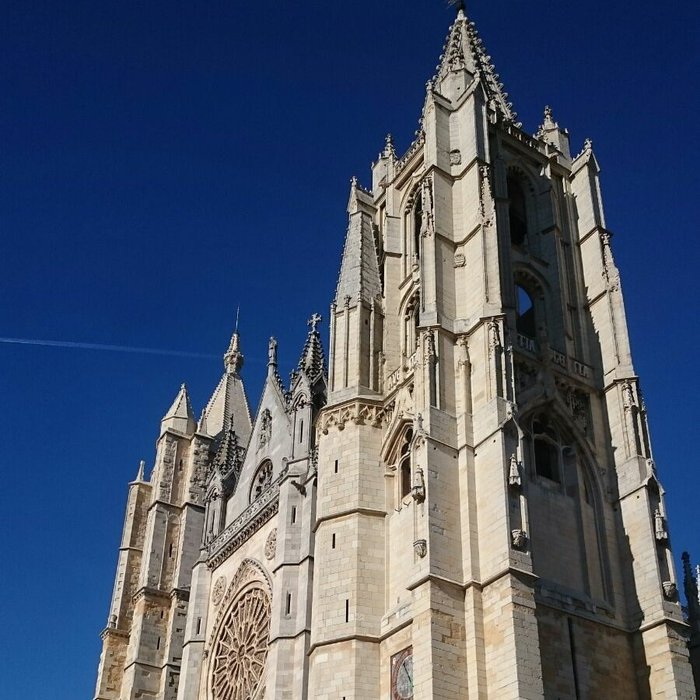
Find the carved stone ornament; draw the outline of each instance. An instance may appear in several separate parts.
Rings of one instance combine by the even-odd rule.
[[[219,605],[224,595],[226,587],[226,580],[224,576],[219,576],[215,582],[212,591],[212,602],[215,606]]]
[[[266,540],[264,548],[264,555],[267,560],[272,560],[275,556],[276,552],[277,536],[277,528],[274,528],[269,534]]]
[[[229,608],[223,621],[211,651],[211,696],[217,700],[248,700],[261,697],[261,688],[268,650],[270,617],[270,601],[265,591],[259,587],[250,587],[241,594]]]
[[[655,536],[657,541],[664,541],[668,539],[668,534],[665,525],[665,520],[661,513],[659,508],[657,508],[654,515],[655,531]]]
[[[664,581],[662,585],[663,587],[664,595],[666,599],[672,601],[676,599],[677,595],[677,587],[675,582],[669,581]]]
[[[427,553],[427,541],[424,539],[418,539],[414,541],[413,546],[415,554],[421,558],[425,557]]]
[[[258,449],[262,448],[271,440],[272,430],[272,417],[269,409],[264,409],[261,415],[260,428],[258,439]]]
[[[522,480],[521,481],[520,467],[519,463],[515,454],[512,454],[510,458],[509,467],[509,484],[511,487],[518,488],[521,486]]]
[[[514,549],[521,551],[525,549],[527,542],[527,534],[524,530],[518,529],[514,529],[511,533],[512,541],[512,545]]]

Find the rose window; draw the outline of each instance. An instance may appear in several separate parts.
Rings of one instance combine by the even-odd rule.
[[[268,644],[270,617],[270,604],[266,594],[261,588],[253,588],[248,590],[231,606],[224,619],[212,652],[212,690],[213,700],[252,700],[260,688],[268,650]]]

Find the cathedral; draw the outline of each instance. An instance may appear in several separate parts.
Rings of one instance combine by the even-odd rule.
[[[251,414],[244,383],[244,341],[236,330],[223,357],[223,375],[198,419],[184,384],[161,422],[154,465],[130,483],[114,587],[99,665],[95,700],[450,700],[695,698],[688,647],[691,629],[684,619],[667,527],[664,493],[651,450],[645,405],[632,361],[620,280],[604,215],[596,156],[589,140],[577,154],[548,107],[536,135],[524,132],[473,23],[459,10],[447,36],[437,73],[427,84],[417,136],[404,154],[397,154],[390,136],[372,167],[370,189],[351,180],[346,235],[336,292],[330,306],[328,343],[323,342],[315,313],[289,385],[279,377],[276,340],[269,342],[267,374],[256,416]],[[700,654],[700,605],[687,559],[685,588],[696,596],[691,653]]]

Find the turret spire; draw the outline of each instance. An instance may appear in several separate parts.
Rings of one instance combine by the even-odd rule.
[[[351,190],[348,208],[349,220],[336,294],[336,305],[341,306],[347,296],[353,301],[361,300],[371,302],[382,293],[372,219],[374,210],[371,195],[358,185],[357,180],[353,177],[351,183]]]
[[[189,395],[186,385],[183,383],[171,406],[161,421],[161,433],[168,429],[172,429],[185,434],[193,432],[196,427],[196,422]]]

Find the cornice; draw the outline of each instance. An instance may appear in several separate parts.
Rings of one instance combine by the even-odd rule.
[[[276,514],[279,509],[279,497],[280,485],[287,474],[289,468],[285,468],[274,482],[229,525],[219,535],[207,548],[207,565],[210,570],[217,568],[234,552]]]

